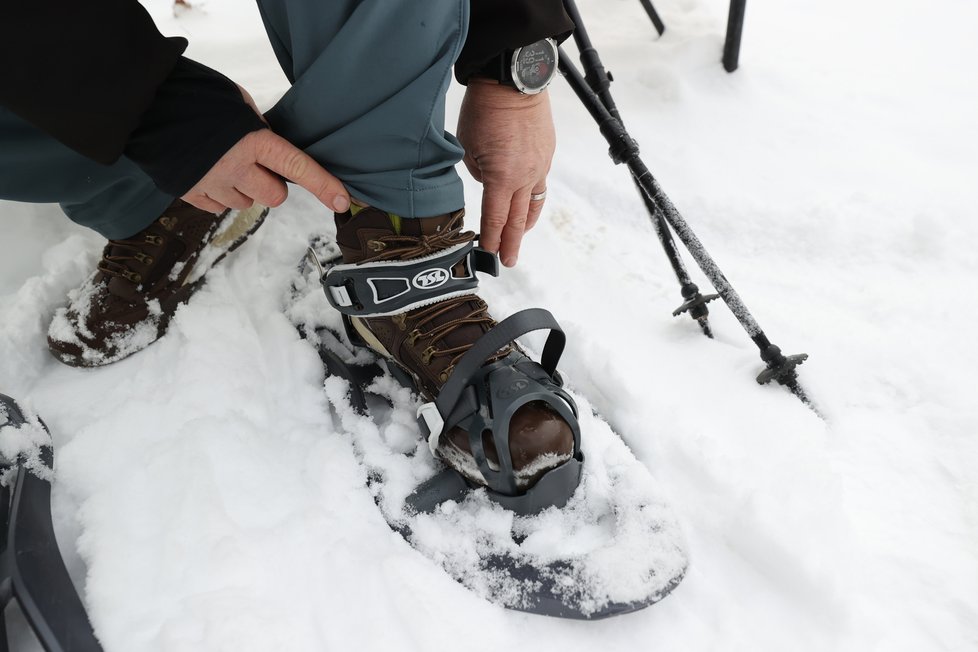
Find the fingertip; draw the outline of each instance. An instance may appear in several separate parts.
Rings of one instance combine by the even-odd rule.
[[[480,235],[479,245],[482,249],[492,254],[498,254],[499,252],[500,241],[498,240],[487,239],[481,236]]]
[[[343,213],[347,211],[350,206],[350,202],[348,198],[344,195],[337,195],[332,201],[332,208],[335,212],[339,213]]]
[[[501,260],[504,266],[510,268],[514,267],[517,263],[519,255],[519,244],[508,243],[504,246],[501,246],[500,255]]]
[[[283,192],[283,193],[272,196],[271,198],[264,202],[268,207],[276,208],[280,206],[284,203],[287,198],[287,191]]]

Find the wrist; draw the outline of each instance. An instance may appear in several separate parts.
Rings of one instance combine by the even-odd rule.
[[[531,95],[525,94],[510,86],[500,83],[496,80],[482,77],[471,77],[465,93],[465,103],[475,102],[481,106],[491,109],[522,109],[535,107],[547,102],[549,97],[547,90]]]

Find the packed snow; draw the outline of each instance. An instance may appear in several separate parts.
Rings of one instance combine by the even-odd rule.
[[[789,353],[809,353],[800,377],[825,421],[781,388],[757,386],[758,352],[723,305],[711,303],[712,342],[689,320],[669,316],[682,299],[628,174],[605,157],[606,145],[571,91],[560,81],[552,91],[559,141],[544,218],[525,243],[518,266],[481,289],[498,317],[536,305],[551,310],[569,334],[561,373],[611,424],[655,480],[685,536],[690,565],[684,582],[661,603],[635,614],[595,623],[560,621],[500,609],[469,591],[389,529],[372,498],[346,429],[329,408],[320,359],[282,314],[289,281],[311,235],[321,231],[330,214],[298,189],[249,242],[208,275],[208,284],[174,318],[167,337],[131,358],[98,370],[68,369],[49,356],[44,339],[54,313],[93,270],[104,242],[66,220],[56,207],[0,202],[0,390],[30,405],[51,429],[55,445],[54,514],[62,548],[104,647],[111,651],[539,649],[548,650],[968,650],[978,648],[978,421],[973,384],[978,352],[971,330],[978,313],[970,299],[978,269],[976,203],[978,86],[974,83],[978,5],[955,0],[927,4],[817,1],[748,4],[740,71],[727,75],[719,64],[727,7],[721,0],[658,2],[668,32],[658,38],[636,0],[580,0],[593,39],[616,81],[612,90],[648,165],[773,341]],[[174,16],[170,0],[147,0],[163,32],[191,38],[190,54],[230,75],[267,108],[286,88],[251,2],[203,0]],[[467,180],[470,226],[477,225],[480,188]],[[384,434],[410,446],[408,425]],[[22,623],[12,628],[17,643],[30,639]]]
[[[17,475],[17,468],[21,466],[41,478],[50,481],[53,477],[52,469],[44,462],[43,456],[45,447],[52,446],[52,438],[36,413],[20,405],[20,415],[16,415],[17,409],[11,415],[6,405],[0,401],[0,487],[10,487]]]

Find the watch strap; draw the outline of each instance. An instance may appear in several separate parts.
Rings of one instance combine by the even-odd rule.
[[[512,77],[512,61],[516,51],[515,49],[508,49],[497,55],[488,61],[476,75],[495,80],[501,84],[515,88],[515,83]]]

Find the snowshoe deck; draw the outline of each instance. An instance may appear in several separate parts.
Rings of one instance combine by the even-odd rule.
[[[491,602],[510,609],[563,618],[601,619],[642,609],[665,597],[682,581],[688,561],[679,527],[647,470],[581,396],[572,393],[579,407],[584,459],[580,485],[566,506],[523,517],[489,499],[485,489],[473,487],[460,475],[434,459],[414,417],[420,401],[396,371],[365,349],[353,346],[344,331],[340,314],[329,306],[319,283],[321,270],[307,258],[299,266],[287,300],[286,313],[299,331],[317,350],[328,372],[323,387],[343,430],[349,433],[356,456],[365,471],[367,485],[389,526],[460,583]],[[329,260],[338,253],[329,236],[315,239],[309,246],[319,260]]]

